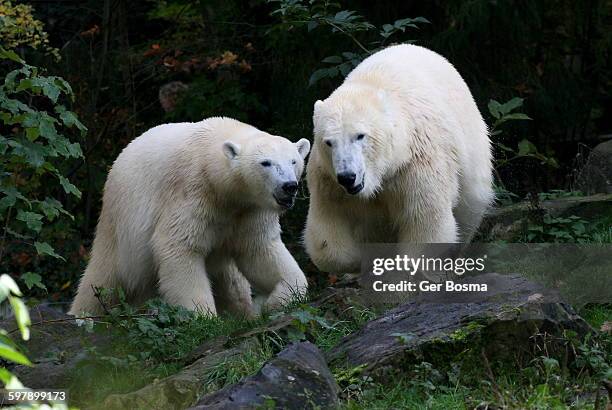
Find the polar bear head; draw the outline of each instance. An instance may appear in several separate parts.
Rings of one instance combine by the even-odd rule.
[[[222,148],[225,155],[229,160],[231,172],[241,181],[240,185],[244,192],[257,205],[265,208],[282,209],[288,209],[293,206],[304,167],[304,161],[310,150],[310,143],[306,138],[294,143],[285,138],[264,133],[259,131],[256,135],[237,141],[228,140],[224,142]]]
[[[314,124],[315,148],[323,170],[341,185],[348,194],[364,197],[371,197],[379,190],[386,175],[395,167],[394,160],[397,155],[394,151],[394,135],[398,130],[396,109],[389,103],[385,92],[371,87],[361,87],[349,86],[345,84],[324,101],[315,102],[313,120]]]

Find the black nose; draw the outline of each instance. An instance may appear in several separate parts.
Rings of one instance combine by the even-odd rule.
[[[295,182],[287,182],[282,185],[282,187],[283,191],[288,194],[291,195],[295,195],[298,189],[298,184]]]
[[[337,176],[338,183],[347,188],[353,187],[354,184],[356,179],[356,174],[351,172],[347,172],[343,173],[339,173]]]

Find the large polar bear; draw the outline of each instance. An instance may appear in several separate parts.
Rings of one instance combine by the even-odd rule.
[[[101,306],[94,293],[94,288],[123,288],[131,302],[140,303],[158,292],[169,303],[213,314],[220,308],[249,315],[256,313],[251,297],[251,287],[265,298],[261,300],[263,306],[269,308],[277,306],[293,296],[306,292],[307,282],[305,276],[282,242],[280,235],[279,214],[293,203],[310,145],[306,138],[294,143],[284,138],[268,134],[253,127],[229,118],[211,118],[195,123],[182,123],[161,125],[146,132],[128,145],[119,156],[110,171],[106,182],[101,213],[89,263],[81,281],[70,313],[76,315],[101,313]]]
[[[387,48],[365,59],[325,101],[316,101],[313,118],[315,140],[307,168],[307,180],[311,197],[305,233],[305,243],[308,254],[320,270],[358,272],[360,265],[360,244],[376,242],[446,243],[469,241],[494,197],[492,186],[492,156],[487,127],[463,79],[448,61],[433,51],[413,45],[400,45]]]

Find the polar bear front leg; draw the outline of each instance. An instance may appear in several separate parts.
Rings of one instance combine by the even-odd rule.
[[[208,270],[212,276],[213,284],[213,291],[215,299],[215,303],[218,312],[228,312],[235,315],[250,317],[255,316],[251,294],[251,287],[249,282],[239,270],[232,258],[225,256],[214,255],[216,256],[208,258],[206,260]]]
[[[427,208],[428,213],[424,213],[421,215],[405,215],[399,224],[399,229],[398,242],[403,243],[419,243],[423,244],[432,243],[455,243],[458,239],[458,235],[457,224],[450,205],[448,208],[437,209]]]
[[[350,231],[351,222],[347,221],[344,215],[339,212],[335,212],[328,207],[341,206],[337,204],[318,204],[313,202],[310,207],[304,235],[304,240],[307,253],[319,270],[332,273],[352,273],[359,272],[361,264],[361,253],[360,248]]]
[[[210,282],[206,270],[203,256],[187,249],[175,249],[170,252],[164,254],[159,260],[159,268],[158,272],[159,280],[159,291],[164,300],[169,303],[182,306],[188,309],[197,311],[205,314],[216,315],[216,310]]]
[[[300,267],[279,238],[266,244],[259,244],[249,247],[243,251],[236,261],[240,270],[254,287],[256,291],[264,293],[265,300],[261,304],[264,309],[273,309],[285,305],[296,298],[304,296],[307,290],[307,280]]]

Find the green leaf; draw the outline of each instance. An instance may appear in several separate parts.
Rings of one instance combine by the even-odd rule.
[[[67,110],[61,105],[56,107],[56,112],[60,114],[60,119],[67,127],[71,127],[76,126],[79,131],[84,134],[88,130],[78,119],[76,115],[72,112]]]
[[[491,115],[496,119],[500,119],[501,117],[501,104],[497,101],[493,99],[491,99],[488,104],[488,109]]]
[[[7,59],[11,60],[15,62],[24,64],[24,61],[14,52],[10,50],[7,50],[2,47],[0,47],[0,59]]]
[[[9,300],[15,314],[15,318],[21,333],[23,340],[29,340],[30,334],[29,327],[31,324],[31,322],[28,310],[23,301],[18,297],[13,296],[9,296]]]
[[[29,128],[25,128],[26,133],[26,137],[31,141],[35,141],[40,135],[40,131],[38,127],[31,127]]]
[[[43,215],[33,212],[19,210],[16,219],[25,223],[28,228],[36,232],[40,232],[42,228],[42,221]]]
[[[519,150],[518,153],[519,156],[525,156],[531,154],[537,153],[537,149],[533,143],[526,139],[524,139],[519,142],[518,147]]]
[[[504,117],[502,118],[507,121],[508,120],[531,120],[531,118],[527,115],[523,113],[513,113],[502,116]]]
[[[35,286],[41,289],[46,290],[47,290],[46,286],[42,283],[42,278],[39,274],[31,272],[24,272],[20,277],[20,278],[25,284],[28,289],[32,289]]]
[[[524,99],[517,97],[514,98],[505,103],[500,106],[500,112],[503,114],[507,114],[514,110],[515,109],[521,107],[523,104]]]
[[[24,91],[25,90],[32,89],[33,87],[33,82],[31,78],[25,78],[20,81],[18,85],[15,89],[16,92]]]
[[[15,205],[18,198],[19,199],[25,202],[29,207],[30,203],[26,197],[22,195],[18,189],[13,186],[7,187],[0,187],[0,192],[6,195],[0,201],[0,214],[6,209]]]
[[[69,180],[60,174],[57,174],[58,177],[61,185],[66,193],[74,194],[77,198],[81,199],[81,193],[76,186],[72,184]]]
[[[333,56],[329,56],[322,60],[323,63],[335,64],[339,64],[342,63],[342,58],[339,56],[335,55]]]
[[[52,247],[48,243],[44,242],[35,242],[34,245],[39,255],[47,255],[61,260],[65,260],[63,257],[56,253]]]
[[[44,95],[45,95],[55,104],[57,101],[59,97],[61,91],[59,87],[53,82],[49,81],[45,81],[44,83],[43,81],[43,87],[42,87]]]
[[[329,71],[325,68],[321,69],[319,69],[314,72],[311,76],[309,80],[309,86],[311,86],[318,82],[320,80],[324,78],[328,77],[327,71]]]
[[[72,219],[74,219],[72,215],[64,209],[61,203],[57,199],[47,197],[44,201],[38,201],[37,203],[41,212],[43,212],[49,221],[52,221],[60,215],[60,213],[64,214]]]
[[[57,131],[55,127],[57,120],[46,113],[42,113],[40,116],[39,123],[40,131],[40,135],[48,140],[53,141],[58,138]]]
[[[11,346],[0,342],[0,356],[4,359],[18,364],[27,365],[31,365],[31,363],[26,356],[16,350]]]
[[[385,38],[389,37],[395,30],[395,28],[393,25],[389,24],[385,24],[382,26],[382,30],[379,34]]]
[[[45,162],[45,157],[50,156],[56,156],[50,148],[23,138],[19,139],[11,140],[7,143],[12,149],[11,154],[25,158],[27,163],[34,168],[41,168]]]

